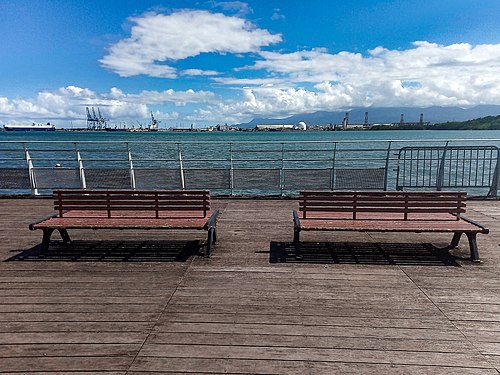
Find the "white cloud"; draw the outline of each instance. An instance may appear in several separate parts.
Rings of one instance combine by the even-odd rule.
[[[224,10],[225,11],[234,12],[240,16],[244,16],[248,14],[253,13],[252,9],[247,3],[239,1],[229,1],[227,2],[214,2],[213,4],[213,8],[220,8]]]
[[[262,60],[245,69],[264,70],[267,77],[248,78],[216,78],[217,83],[252,86],[242,88],[241,100],[211,105],[196,114],[206,119],[230,118],[236,121],[243,121],[260,116],[284,117],[299,113],[345,109],[355,107],[396,107],[459,106],[464,107],[485,104],[500,104],[500,45],[483,45],[455,44],[446,46],[425,42],[415,42],[414,47],[407,50],[391,50],[381,47],[370,50],[366,56],[359,53],[342,52],[332,54],[323,49],[317,49],[284,54],[276,52],[261,52]],[[310,89],[300,88],[302,84]]]
[[[274,11],[274,12],[271,17],[271,20],[275,21],[280,20],[285,20],[286,18],[281,12],[279,8],[275,8]]]
[[[149,105],[167,105],[184,106],[191,103],[203,104],[213,102],[216,97],[214,93],[207,91],[196,91],[189,89],[185,91],[176,91],[171,89],[162,91],[143,91],[137,94],[128,94],[117,88],[113,88],[107,93],[98,93],[86,88],[82,88],[74,86],[60,87],[53,91],[41,91],[34,99],[10,99],[6,97],[0,97],[0,118],[3,122],[22,121],[50,121],[59,120],[68,121],[72,120],[83,123],[86,117],[85,107],[100,107],[104,117],[114,120],[148,118],[150,111]],[[168,119],[178,119],[180,114],[176,111],[171,112],[159,112],[161,118]]]
[[[178,75],[176,69],[169,65],[176,61],[196,56],[202,53],[238,53],[257,52],[262,47],[281,41],[281,34],[272,34],[265,30],[257,28],[251,23],[242,18],[199,10],[184,10],[175,12],[170,15],[151,13],[129,19],[135,24],[132,28],[130,38],[124,39],[111,46],[107,54],[100,61],[104,67],[124,77],[145,74],[153,77],[174,78]]]
[[[212,76],[219,75],[220,73],[216,71],[211,70],[191,69],[185,69],[187,70],[182,70],[180,73],[180,75],[192,76]]]

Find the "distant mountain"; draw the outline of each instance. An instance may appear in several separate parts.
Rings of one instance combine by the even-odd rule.
[[[345,111],[336,111],[332,112],[322,111],[306,114],[294,115],[284,119],[256,118],[247,123],[237,125],[242,128],[252,128],[259,124],[297,124],[302,121],[309,125],[340,124],[344,119],[346,112],[349,112],[349,124],[364,124],[365,112],[368,112],[368,122],[372,124],[375,123],[399,123],[401,114],[404,114],[404,118],[405,122],[418,122],[420,118],[420,113],[424,113],[424,121],[434,123],[465,121],[481,117],[500,115],[500,105],[482,105],[469,108],[449,107],[438,107],[416,108],[401,107],[387,108],[355,108]]]

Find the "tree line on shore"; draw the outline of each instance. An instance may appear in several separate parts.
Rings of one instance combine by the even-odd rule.
[[[452,121],[452,122],[439,123],[426,125],[415,124],[409,125],[402,124],[400,125],[381,125],[373,126],[370,130],[500,130],[500,115],[496,116],[488,116],[480,118],[459,122]]]

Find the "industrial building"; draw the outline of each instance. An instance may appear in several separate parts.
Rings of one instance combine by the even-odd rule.
[[[294,129],[294,125],[290,124],[258,124],[255,129],[259,131],[275,131],[292,130]]]

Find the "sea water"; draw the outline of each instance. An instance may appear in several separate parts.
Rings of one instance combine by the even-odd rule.
[[[184,142],[281,142],[314,141],[330,141],[405,140],[417,141],[422,140],[462,140],[491,139],[500,140],[500,130],[381,130],[379,131],[272,131],[264,132],[232,131],[226,132],[188,131],[130,132],[115,132],[97,131],[93,132],[81,131],[33,132],[0,132],[0,141],[65,141],[70,142],[93,141],[114,141],[141,142],[156,141],[163,142],[167,141]]]

